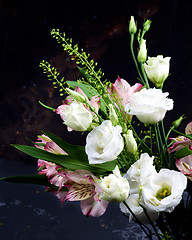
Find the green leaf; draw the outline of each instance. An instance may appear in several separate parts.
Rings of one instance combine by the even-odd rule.
[[[57,110],[44,104],[40,101],[38,102],[44,107],[50,110],[54,111]]]
[[[174,157],[179,159],[192,154],[192,149],[191,151],[188,147],[184,147],[180,149],[174,154]]]
[[[20,176],[16,176],[6,177],[0,178],[0,180],[8,182],[17,183],[28,183],[41,185],[49,187],[53,189],[57,189],[59,188],[51,184],[50,183],[48,179],[45,174],[36,174],[34,175]]]
[[[73,158],[76,159],[80,159],[81,162],[85,162],[88,163],[88,157],[86,153],[85,152],[85,148],[84,146],[74,145],[64,142],[61,138],[47,131],[43,131],[43,133],[47,136],[53,141],[67,153]],[[96,168],[101,168],[106,170],[107,171],[112,171],[115,167],[117,163],[115,162],[117,161],[112,161],[100,164],[89,165]]]
[[[70,88],[74,89],[78,86],[87,96],[90,100],[92,96],[96,96],[97,94],[99,97],[99,93],[96,91],[97,90],[90,85],[86,83],[79,83],[76,81],[66,81],[66,82]],[[100,102],[100,110],[106,114],[107,112],[107,111],[104,100],[101,97]]]
[[[88,159],[87,154],[85,152],[85,148],[84,146],[74,145],[67,143],[64,141],[59,137],[47,131],[43,131],[43,133],[47,136],[53,141],[60,147],[70,156],[73,158],[77,159],[81,159],[81,161],[86,161],[87,163]]]
[[[104,174],[105,173],[114,169],[113,166],[114,166],[112,162],[103,164],[99,164],[91,165],[89,163],[85,158],[81,158],[80,154],[78,158],[74,158],[68,155],[64,155],[51,153],[35,147],[22,145],[13,145],[14,147],[23,152],[29,155],[38,159],[39,159],[54,163],[61,166],[61,167],[66,168],[73,171],[78,169],[82,169],[87,170],[91,172],[96,175]]]

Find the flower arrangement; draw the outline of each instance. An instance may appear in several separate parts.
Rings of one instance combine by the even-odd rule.
[[[119,203],[120,210],[129,221],[135,221],[141,228],[148,239],[191,239],[192,233],[190,229],[190,218],[192,210],[192,189],[191,185],[192,177],[192,121],[187,125],[184,134],[176,130],[184,117],[182,116],[173,122],[168,132],[165,131],[163,120],[167,111],[173,110],[173,100],[168,97],[169,93],[162,90],[165,81],[169,75],[170,56],[164,58],[161,54],[156,57],[147,57],[145,34],[150,28],[151,20],[146,20],[137,34],[137,25],[133,16],[129,22],[130,46],[132,55],[138,74],[139,82],[132,86],[125,80],[118,77],[114,84],[105,80],[103,71],[97,68],[97,63],[77,45],[73,45],[72,40],[65,37],[65,33],[52,29],[51,34],[62,46],[76,64],[83,77],[77,81],[65,81],[60,75],[55,68],[45,61],[40,62],[40,66],[48,78],[59,91],[60,95],[65,98],[62,104],[55,109],[40,102],[41,105],[59,115],[69,131],[79,131],[86,135],[86,146],[81,146],[69,144],[50,132],[44,131],[31,146],[12,145],[16,148],[33,157],[37,158],[38,171],[37,175],[4,177],[2,181],[34,183],[46,186],[46,191],[51,192],[59,198],[62,204],[66,201],[80,201],[82,213],[87,216],[99,217],[104,214],[110,202]],[[138,51],[136,56],[133,46],[136,33],[137,37]],[[169,137],[174,132],[178,137]]]

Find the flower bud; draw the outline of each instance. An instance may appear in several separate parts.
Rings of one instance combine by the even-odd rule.
[[[144,63],[146,61],[147,57],[146,41],[147,40],[142,39],[141,41],[140,48],[138,54],[138,59],[139,63]]]
[[[178,118],[180,119],[175,120],[172,124],[173,127],[175,128],[179,127],[179,126],[184,118],[184,115],[183,115]]]
[[[132,132],[132,130],[128,130],[126,134],[123,134],[125,142],[125,147],[128,153],[131,154],[135,154],[137,150],[137,144]]]
[[[148,20],[144,22],[143,28],[146,33],[149,29],[151,24],[151,20]]]
[[[120,173],[118,166],[117,165],[113,171],[113,174],[111,174],[107,176],[102,179],[100,185],[104,192],[101,198],[107,201],[112,202],[121,202],[126,200],[129,194],[129,192],[130,188],[129,183],[126,178],[123,178]]]
[[[113,126],[119,125],[118,124],[118,118],[116,113],[114,109],[112,104],[109,104],[109,118],[111,121]]]
[[[133,16],[132,15],[129,23],[129,33],[131,34],[135,34],[137,30],[137,27]]]
[[[82,94],[72,90],[68,88],[66,88],[66,90],[73,99],[83,103],[87,101],[86,100],[85,96],[82,95]]]

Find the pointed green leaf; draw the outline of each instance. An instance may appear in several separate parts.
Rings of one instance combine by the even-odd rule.
[[[57,189],[59,188],[51,184],[50,183],[48,179],[45,174],[36,174],[34,175],[20,176],[16,176],[6,177],[0,178],[0,180],[8,182],[17,183],[28,183],[41,185],[53,188],[53,189]]]
[[[94,89],[91,85],[84,83],[79,83],[76,81],[67,81],[65,82],[69,85],[68,86],[74,89],[78,86],[87,96],[90,100],[91,98],[92,97],[98,95],[99,97],[99,95],[95,88]],[[100,110],[106,114],[107,112],[106,108],[105,103],[101,97],[100,104],[101,102],[100,109]]]
[[[179,159],[192,154],[192,149],[191,151],[188,147],[184,147],[180,149],[174,154],[175,159],[176,158]]]
[[[60,147],[70,156],[73,158],[77,159],[81,159],[81,161],[88,161],[88,158],[85,152],[85,148],[84,146],[74,145],[68,143],[64,141],[59,137],[47,131],[43,131],[43,133],[47,136],[53,141]]]
[[[91,172],[96,175],[104,174],[105,172],[110,171],[111,168],[111,164],[109,162],[108,166],[109,170],[108,168],[107,170],[107,164],[105,168],[102,168],[102,164],[94,165],[90,165],[88,161],[80,157],[79,157],[76,159],[68,155],[64,155],[51,153],[35,147],[22,145],[13,145],[14,147],[23,152],[29,155],[38,159],[39,159],[54,163],[61,166],[61,167],[66,168],[73,171],[78,169],[82,169],[87,170]]]

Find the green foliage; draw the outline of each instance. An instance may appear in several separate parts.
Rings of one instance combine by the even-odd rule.
[[[59,74],[56,69],[56,68],[51,66],[50,63],[44,60],[42,61],[41,61],[39,66],[42,68],[44,74],[45,72],[46,76],[47,74],[48,80],[52,81],[52,83],[54,86],[54,88],[59,88],[60,96],[63,96],[65,92],[64,83],[64,78],[63,76],[60,80],[59,78]]]
[[[179,159],[187,156],[192,154],[192,149],[191,151],[188,147],[184,147],[182,148],[177,151],[176,152],[174,155],[174,157]]]
[[[86,155],[84,146],[74,145],[65,142],[60,138],[57,136],[53,134],[48,132],[44,132],[44,135],[45,134],[50,138],[67,153],[67,155],[59,154],[55,154],[32,146],[18,145],[13,145],[14,147],[23,152],[33,157],[57,164],[64,168],[66,168],[73,171],[78,169],[82,169],[87,170],[91,172],[97,176],[101,175],[105,175],[108,172],[112,171],[115,167],[117,163],[115,160],[110,162],[107,162],[102,164],[98,164],[90,165],[88,161],[87,155]]]
[[[56,189],[56,190],[59,188],[54,185],[50,184],[50,183],[48,179],[45,174],[36,174],[34,175],[20,176],[16,176],[6,177],[0,178],[0,180],[8,182],[17,183],[28,183],[42,185],[48,187],[52,188],[50,189]]]
[[[70,55],[72,60],[74,60],[79,67],[84,71],[84,75],[86,75],[86,79],[90,84],[92,86],[96,89],[100,95],[102,95],[106,92],[106,88],[103,84],[101,80],[101,79],[104,75],[104,74],[100,68],[96,71],[97,63],[92,59],[90,59],[90,54],[87,54],[83,49],[79,49],[78,44],[73,45],[72,40],[71,38],[66,38],[66,37],[65,33],[60,33],[59,29],[53,29],[51,32],[52,37],[56,39],[57,42],[61,44],[64,50],[65,51]]]

